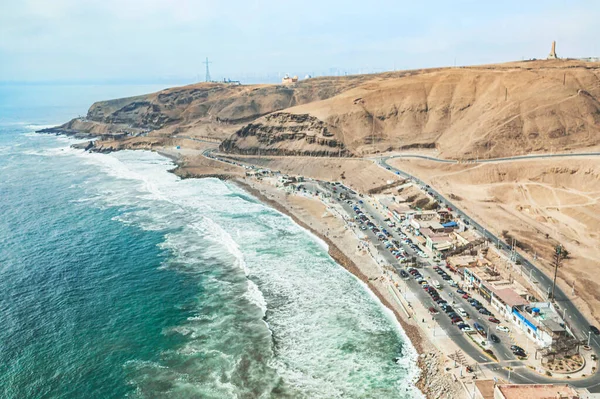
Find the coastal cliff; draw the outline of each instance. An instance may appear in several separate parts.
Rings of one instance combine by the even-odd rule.
[[[79,137],[100,137],[98,144],[105,140],[119,140],[149,136],[165,141],[180,137],[221,142],[221,151],[251,155],[359,156],[388,151],[422,148],[436,150],[441,157],[460,159],[490,158],[538,152],[592,148],[600,145],[600,64],[575,60],[544,60],[455,68],[439,68],[366,75],[309,79],[288,85],[232,85],[224,83],[202,83],[169,89],[146,95],[99,102],[92,105],[85,118],[78,118],[44,132],[69,134]]]

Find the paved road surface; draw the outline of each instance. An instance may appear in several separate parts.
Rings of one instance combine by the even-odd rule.
[[[555,293],[556,301],[561,311],[564,311],[567,316],[568,323],[577,337],[583,341],[587,341],[588,337],[591,337],[590,343],[593,349],[596,354],[600,353],[600,346],[597,336],[589,335],[589,323],[559,287],[557,285]],[[451,202],[434,189],[430,187],[428,189],[436,198],[451,207],[460,218],[469,222],[472,227],[476,229],[485,237],[493,243],[499,244],[503,252],[509,256],[509,245],[464,213]],[[521,263],[521,269],[524,274],[534,273],[539,286],[543,291],[548,292],[552,285],[552,280],[542,272],[528,260],[517,254],[517,258]],[[511,380],[517,382],[543,382],[558,381],[555,379],[549,379],[524,369],[517,373],[511,374]],[[582,380],[566,380],[564,381],[579,387],[590,387],[591,392],[600,392],[600,374],[597,372],[592,376]],[[426,183],[416,177],[398,169],[393,167],[387,163],[388,157],[382,157],[378,162],[379,165],[388,169],[392,172],[413,180],[418,184],[425,187]],[[600,155],[600,153],[590,153],[585,155],[595,154]],[[518,381],[519,377],[522,381]]]
[[[496,363],[490,364],[489,359],[482,354],[457,328],[451,324],[445,314],[440,313],[437,317],[439,324],[444,330],[463,351],[479,362],[481,367],[492,371],[508,380],[509,372]],[[593,393],[600,393],[600,373],[596,372],[595,374],[584,379],[570,380],[561,380],[549,378],[538,374],[524,367],[517,367],[510,373],[510,381],[514,383],[567,383],[580,388],[586,388]],[[585,341],[588,337],[589,324],[587,321],[561,290],[557,287],[556,300],[560,307],[566,311],[571,326],[578,337]],[[433,189],[427,188],[436,198],[450,206],[459,217],[468,222],[492,242],[500,244],[503,251],[507,253],[509,249],[508,245],[463,212]],[[523,273],[534,272],[540,285],[544,289],[551,287],[552,281],[539,270],[530,262],[519,255],[517,259],[521,260]],[[386,163],[389,157],[382,157],[377,162],[381,167],[385,167],[392,172],[414,181],[422,186],[427,186],[424,182],[414,176],[393,167]],[[419,287],[415,287],[416,282],[412,279],[407,281],[408,286],[427,307],[431,298]],[[390,252],[382,248],[380,252],[390,264],[399,266],[397,261]],[[368,212],[374,219],[374,223],[380,225],[384,224],[381,217],[365,203]],[[496,348],[496,352],[504,365],[512,354]],[[600,345],[594,335],[590,342],[593,349],[596,354],[600,353]],[[219,160],[214,154],[212,150],[206,150],[202,154],[207,157]],[[355,214],[349,205],[342,201],[340,203],[351,215]],[[370,238],[376,243],[377,239],[370,230],[366,230]],[[496,347],[501,348],[508,342],[503,342]],[[407,252],[411,248],[406,248]],[[222,162],[231,163],[223,160]]]
[[[560,158],[583,157],[595,157],[600,156],[600,152],[588,152],[586,153],[558,154],[536,154],[519,156],[485,159],[467,160],[468,163],[489,163],[504,162],[537,159]],[[455,164],[460,162],[457,160],[446,159],[423,155],[413,154],[399,154],[397,155],[384,156],[383,159],[404,158],[414,158],[423,159],[436,162]]]

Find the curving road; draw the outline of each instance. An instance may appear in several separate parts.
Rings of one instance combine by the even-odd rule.
[[[475,160],[473,159],[465,160],[464,163],[487,163],[504,162],[536,159],[559,158],[582,157],[595,157],[600,156],[600,152],[589,152],[585,153],[576,153],[554,154],[537,154],[517,156],[505,157],[500,158],[480,159]],[[396,155],[384,156],[383,159],[402,158],[413,158],[422,159],[435,162],[454,164],[461,163],[461,161],[457,160],[438,158],[430,156],[414,154],[400,154]],[[369,158],[370,159],[381,159],[381,157],[375,158]]]
[[[590,324],[559,287],[557,286],[555,292],[556,301],[559,307],[567,316],[567,322],[579,340],[586,341],[591,337],[590,344],[596,354],[600,353],[600,344],[595,336],[589,334],[589,328]],[[551,383],[564,382],[580,388],[588,388],[591,392],[600,393],[600,373],[596,373],[588,378],[575,380],[573,379],[561,381],[545,377],[526,369],[519,369],[511,373],[511,381],[522,383]],[[500,246],[502,251],[509,256],[510,246],[479,223],[471,218],[433,188],[429,187],[428,189],[438,201],[443,202],[452,208],[460,218],[469,222],[471,226],[492,242]],[[516,257],[521,263],[521,269],[524,274],[534,273],[540,287],[544,292],[552,289],[552,279],[547,276],[532,263],[517,253]],[[418,178],[394,167],[387,163],[388,159],[398,156],[380,157],[376,163],[396,174],[412,180],[423,187],[428,185]],[[541,156],[527,156],[528,159],[532,158],[553,157],[548,155]],[[493,369],[498,373],[508,375],[508,371]],[[524,157],[511,157],[503,160],[515,160]],[[600,155],[600,153],[587,153],[586,157],[591,154]]]
[[[580,388],[585,388],[594,393],[600,393],[600,373],[596,373],[586,378],[580,379],[566,379],[562,380],[543,376],[524,367],[515,367],[510,373],[502,366],[510,364],[510,355],[506,355],[501,364],[491,363],[462,335],[455,335],[453,326],[447,325],[442,321],[440,325],[462,349],[480,363],[480,367],[485,368],[513,383],[529,384],[536,383],[565,383]],[[568,324],[579,339],[586,341],[590,337],[590,344],[596,354],[600,354],[600,345],[596,336],[588,335],[590,324],[557,285],[555,292],[556,301],[561,310],[567,314]],[[427,188],[437,200],[450,206],[459,217],[469,222],[471,226],[492,242],[497,244],[505,254],[509,255],[510,246],[458,208],[452,202],[445,198],[433,188]],[[522,273],[534,273],[540,287],[545,291],[551,290],[552,280],[530,262],[517,253],[515,260],[520,260]],[[400,156],[389,156],[376,159],[377,164],[396,174],[412,180],[423,187],[428,185],[418,178],[392,166],[387,163],[388,159]],[[577,155],[573,154],[565,155],[561,154],[505,158],[499,161],[506,161],[527,158],[527,159],[548,157],[600,155],[600,153],[590,153]],[[201,153],[206,157],[228,163],[234,162],[221,159],[214,154],[215,149],[207,149]],[[417,287],[411,287],[416,289],[412,292],[418,292],[418,298],[427,304],[428,297]],[[435,158],[423,156],[410,156],[421,158],[436,160]],[[439,160],[441,162],[455,162],[457,161]],[[499,160],[485,160],[485,162],[493,162]],[[397,263],[393,258],[392,265]],[[385,255],[388,251],[380,252]]]

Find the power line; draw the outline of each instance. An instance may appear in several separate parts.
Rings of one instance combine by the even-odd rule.
[[[210,82],[211,80],[209,69],[209,64],[213,62],[209,62],[208,56],[207,58],[206,56],[206,60],[207,61],[203,62],[206,66],[205,79],[206,82]]]

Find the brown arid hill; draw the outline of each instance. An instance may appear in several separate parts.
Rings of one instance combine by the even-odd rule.
[[[290,113],[309,114],[326,123],[348,150],[358,155],[380,151],[403,150],[413,148],[435,148],[442,157],[459,158],[494,157],[526,153],[577,149],[598,145],[600,136],[600,64],[557,60],[528,62],[476,67],[418,71],[395,78],[393,74],[374,76],[372,80],[329,99],[297,106],[286,110]],[[235,137],[239,147],[243,145],[245,137]]]
[[[75,119],[57,129],[71,133],[88,133],[118,139],[126,135],[147,135],[159,137],[204,137],[224,140],[221,151],[249,155],[293,155],[358,156],[371,153],[422,148],[435,149],[439,156],[451,158],[485,158],[537,152],[575,151],[600,145],[600,63],[571,60],[544,60],[469,67],[428,69],[368,75],[308,79],[291,85],[246,85],[238,86],[216,83],[204,83],[169,89],[148,95],[94,103],[85,119]]]

